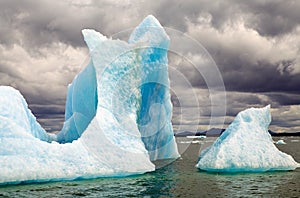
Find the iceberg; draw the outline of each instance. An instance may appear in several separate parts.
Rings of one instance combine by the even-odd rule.
[[[117,177],[154,171],[156,166],[151,162],[160,159],[177,159],[179,155],[171,123],[172,107],[170,100],[167,53],[169,45],[169,38],[157,20],[152,16],[148,16],[143,21],[133,32],[128,42],[110,39],[92,29],[86,29],[82,32],[90,53],[90,62],[74,79],[68,87],[65,114],[65,121],[62,129],[57,135],[49,134],[39,125],[34,116],[28,108],[26,101],[18,91],[10,87],[0,86],[0,184],[69,180],[78,178]]]
[[[220,137],[208,148],[201,153],[196,167],[202,170],[214,172],[257,172],[274,171],[293,170],[300,166],[291,156],[278,150],[274,144],[271,136],[268,132],[268,128],[271,121],[270,106],[267,106],[263,108],[251,108],[240,112]]]
[[[285,144],[287,143],[283,140],[278,140],[278,141],[274,143],[276,144]]]

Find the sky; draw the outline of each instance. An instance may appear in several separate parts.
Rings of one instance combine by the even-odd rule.
[[[183,58],[170,51],[170,77],[174,109],[173,114],[173,124],[175,130],[205,130],[211,127],[225,127],[231,122],[238,112],[250,107],[262,107],[271,103],[273,120],[269,129],[280,132],[300,131],[300,1],[292,0],[255,0],[249,1],[225,0],[178,0],[174,1],[166,0],[150,1],[102,0],[98,1],[68,0],[63,1],[43,0],[38,1],[32,0],[0,0],[0,85],[7,85],[15,87],[22,93],[29,104],[30,108],[47,131],[58,131],[62,127],[63,121],[67,86],[88,61],[88,51],[80,31],[85,28],[92,28],[109,37],[116,35],[121,31],[134,28],[149,14],[154,15],[164,27],[181,32],[201,46],[211,59],[209,63],[215,63],[225,88],[227,97],[219,90],[208,86],[209,79],[216,79],[216,76],[208,76],[203,71],[194,71],[204,62],[197,53],[185,54]],[[173,70],[179,72],[189,84],[188,88],[180,84]],[[175,45],[190,47],[189,43],[175,41]],[[211,117],[215,118],[214,124],[208,125]],[[212,113],[212,107],[218,109]]]

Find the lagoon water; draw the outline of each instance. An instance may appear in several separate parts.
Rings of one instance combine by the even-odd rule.
[[[182,158],[165,166],[161,165],[167,162],[161,162],[156,165],[162,167],[155,172],[142,175],[123,178],[103,178],[90,180],[86,180],[63,182],[57,182],[38,184],[33,184],[5,186],[0,186],[0,197],[300,197],[300,170],[299,168],[294,171],[282,172],[253,173],[233,174],[214,174],[201,171],[195,168],[199,151],[212,144],[215,138],[197,139],[193,140],[188,138],[178,137],[177,142],[181,152],[186,151],[182,154]],[[276,145],[279,149],[293,156],[296,161],[300,162],[300,137],[274,137],[274,142],[282,139],[288,144],[280,145]]]

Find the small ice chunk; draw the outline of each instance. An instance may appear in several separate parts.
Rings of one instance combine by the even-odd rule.
[[[282,140],[278,140],[275,144],[285,144],[287,143],[283,141],[285,140],[280,139]]]

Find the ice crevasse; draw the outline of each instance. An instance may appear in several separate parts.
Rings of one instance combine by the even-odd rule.
[[[216,141],[209,147],[203,151],[201,153],[196,167],[202,170],[213,172],[257,172],[274,171],[293,170],[300,166],[291,156],[278,150],[274,144],[271,136],[268,132],[268,128],[271,121],[270,106],[267,106],[263,108],[253,108],[247,109],[239,113],[234,120]]]
[[[90,52],[90,62],[74,79],[68,87],[64,125],[62,129],[57,135],[49,134],[41,127],[29,109],[25,100],[20,92],[10,87],[0,86],[0,184],[30,182],[69,180],[79,178],[88,178],[118,176],[123,176],[143,173],[156,170],[152,161],[161,159],[178,158],[179,156],[171,124],[172,108],[170,100],[167,53],[169,45],[169,37],[156,19],[152,16],[148,16],[143,21],[132,33],[128,42],[109,39],[94,30],[87,29],[82,32]]]

